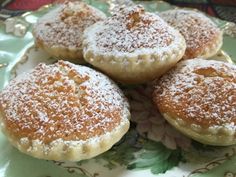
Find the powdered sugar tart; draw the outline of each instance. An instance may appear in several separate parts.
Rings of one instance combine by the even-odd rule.
[[[185,59],[200,57],[207,58],[211,57],[217,53],[221,47],[223,42],[223,32],[214,24],[212,20],[202,13],[198,11],[183,9],[173,9],[175,10],[170,10],[159,13],[160,16],[167,22],[172,26],[178,30],[184,37],[186,41],[187,49],[186,47],[185,55],[182,57]]]
[[[171,27],[158,16],[153,13],[146,12],[142,6],[139,5],[130,7],[120,8],[118,12],[109,17],[103,21],[98,22],[86,29],[84,33],[83,48],[84,56],[85,60],[97,68],[98,68],[113,78],[124,83],[144,83],[158,77],[164,73],[179,61],[182,57],[186,48],[185,41],[181,34],[176,30]]]
[[[76,1],[71,2],[67,1],[63,4],[59,5],[59,7],[51,11],[38,20],[34,27],[33,32],[35,39],[35,44],[53,56],[60,59],[69,60],[73,61],[78,63],[83,61],[82,48],[82,39],[83,31],[89,26],[93,24],[98,21],[103,20],[106,16],[104,13],[97,9],[82,2]]]
[[[218,61],[199,59],[193,59],[191,60],[183,61],[177,64],[178,65],[158,81],[154,93],[154,100],[160,111],[167,121],[174,126],[180,131],[194,139],[204,144],[217,145],[223,146],[228,145],[236,144],[236,82],[236,65]]]
[[[156,177],[191,176],[198,177],[223,176],[221,177],[235,176],[236,146],[230,146],[220,147],[203,145],[187,138],[178,131],[178,134],[163,118],[153,107],[149,93],[149,89],[146,90],[146,85],[140,85],[131,87],[121,86],[130,102],[131,118],[132,123],[129,130],[120,141],[107,151],[91,159],[77,162],[47,161],[41,159],[33,158],[26,154],[20,152],[10,144],[6,137],[0,131],[0,147],[1,151],[0,158],[0,176],[11,177],[25,177],[29,176],[36,177],[44,177],[48,176],[53,177],[94,177],[98,176],[107,177],[115,176],[124,177]],[[19,24],[12,26],[8,21],[4,23],[0,23],[0,36],[1,40],[0,61],[0,89],[7,86],[10,78],[14,78],[23,72],[29,71],[39,63],[55,63],[56,59],[51,57],[40,48],[35,48],[31,31],[31,25],[35,23],[37,19],[56,6],[50,5],[35,12],[30,12],[19,18],[13,18],[10,20],[22,20],[27,23],[29,28],[25,27],[26,33],[19,37],[14,36],[19,29]],[[212,58],[225,61],[235,61],[236,51],[234,47],[236,44],[234,28],[231,23],[213,17],[214,22],[222,29],[224,29],[224,41],[221,52]],[[147,10],[154,12],[175,8],[167,3],[160,1],[147,1],[143,2],[139,1],[138,3],[142,3]],[[111,6],[106,1],[90,0],[88,3],[102,10],[106,13],[110,13],[115,1],[111,1]],[[6,30],[7,25],[9,29],[14,27],[14,34]],[[148,134],[147,139],[139,135],[146,132]],[[229,54],[228,60],[225,54]],[[137,123],[137,128],[133,125]],[[187,152],[184,148],[188,148]]]
[[[1,92],[0,96],[1,128],[13,145],[21,151],[34,157],[53,160],[64,160],[76,161],[93,157],[107,150],[123,136],[127,131],[129,127],[129,118],[130,116],[128,104],[122,93],[116,85],[104,75],[89,68],[82,66],[72,64],[67,62],[59,61],[58,63],[51,65],[40,64],[30,72],[23,74],[12,80],[8,86]]]

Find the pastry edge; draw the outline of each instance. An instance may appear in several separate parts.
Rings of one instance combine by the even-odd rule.
[[[167,113],[161,113],[167,121],[179,131],[185,135],[201,143],[209,145],[220,146],[227,146],[236,144],[236,140],[235,136],[236,136],[235,130],[232,130],[232,131],[228,129],[223,126],[214,127],[210,127],[206,129],[204,129],[199,125],[193,124],[189,125],[180,118],[176,116],[177,117],[172,117]]]

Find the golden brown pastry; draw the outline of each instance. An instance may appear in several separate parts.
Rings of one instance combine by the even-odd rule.
[[[35,25],[33,29],[33,34],[35,38],[35,42],[36,46],[40,47],[53,56],[60,59],[66,60],[70,60],[74,62],[78,62],[78,63],[83,61],[82,48],[82,41],[83,31],[89,26],[93,24],[98,21],[102,20],[106,17],[104,13],[93,7],[85,4],[85,3],[77,1],[71,2],[66,2],[55,9],[46,14],[41,18],[38,21]]]
[[[186,59],[194,58],[199,57],[207,58],[211,57],[216,54],[221,47],[223,42],[223,34],[221,30],[212,22],[210,18],[206,17],[203,13],[197,11],[184,9],[173,9],[175,10],[170,10],[162,12],[159,15],[167,22],[172,26],[178,30],[184,37],[185,38],[187,47],[183,58]]]
[[[200,142],[205,144],[222,146],[236,144],[236,66],[232,64],[213,60],[195,59],[183,61],[177,64],[177,66],[167,73],[157,82],[153,96],[153,100],[166,120],[177,129],[188,136]]]
[[[98,68],[113,78],[123,83],[133,84],[136,83],[143,83],[151,80],[163,74],[178,62],[182,57],[186,49],[185,41],[178,31],[169,26],[167,23],[154,13],[145,12],[143,6],[135,6],[133,7],[121,8],[117,13],[100,22],[96,23],[85,30],[84,35],[83,48],[85,60],[97,68]]]
[[[68,62],[59,61],[58,63],[51,65],[40,64],[28,73],[20,75],[11,81],[9,85],[0,93],[0,111],[1,115],[0,119],[1,127],[11,144],[23,152],[35,157],[44,159],[66,161],[64,160],[76,161],[93,157],[107,150],[123,136],[127,131],[129,127],[129,106],[120,89],[106,76],[98,72],[87,67],[72,64]]]

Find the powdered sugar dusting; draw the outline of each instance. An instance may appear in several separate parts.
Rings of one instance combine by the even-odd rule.
[[[214,45],[218,36],[222,35],[220,30],[209,18],[202,14],[202,13],[191,10],[178,9],[176,10],[170,10],[162,12],[159,15],[167,22],[172,26],[178,30],[180,31],[180,32],[184,37],[186,41],[187,47],[185,56],[191,58],[197,57],[202,55],[205,48],[210,45]]]
[[[85,48],[85,52],[90,50],[98,54],[115,55],[119,56],[122,55],[135,56],[139,54],[151,54],[160,53],[164,51],[169,51],[173,46],[182,44],[182,36],[175,30],[171,27],[158,16],[154,14],[145,12],[142,6],[133,6],[135,7],[120,8],[118,12],[102,22],[98,22],[87,29],[84,34],[85,42],[84,40]]]
[[[56,9],[43,16],[34,27],[34,33],[35,37],[39,39],[44,41],[47,45],[73,48],[82,48],[82,39],[83,31],[89,26],[93,24],[98,21],[102,20],[106,17],[104,13],[82,2],[75,1],[73,2],[66,2],[62,5],[61,5]]]
[[[174,115],[182,118],[186,121],[200,126],[204,128],[215,127],[219,126],[234,131],[236,127],[236,66],[228,63],[199,59],[192,59],[194,60],[184,61],[178,64],[175,69],[171,70],[170,72],[161,78],[156,87],[155,95],[154,99],[161,111],[164,112],[169,111],[170,115]]]
[[[0,109],[3,114],[3,120],[5,126],[12,135],[23,139],[27,137],[30,140],[37,140],[40,142],[49,143],[55,140],[60,139],[67,141],[80,141],[108,133],[123,122],[128,117],[124,114],[128,114],[128,104],[122,93],[116,85],[105,76],[87,67],[74,65],[67,62],[61,61],[53,65],[40,64],[34,69],[30,73],[22,75],[11,81],[9,85],[4,89],[0,95]]]

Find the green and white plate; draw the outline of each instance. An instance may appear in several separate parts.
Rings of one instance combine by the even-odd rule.
[[[149,98],[150,90],[148,86],[140,85],[141,86],[122,87],[130,102],[132,113],[132,124],[129,132],[110,150],[93,159],[77,162],[61,162],[40,160],[21,153],[10,145],[4,135],[0,132],[0,177],[112,177],[150,177],[154,176],[163,177],[236,177],[236,146],[220,147],[206,146],[191,140],[185,137],[172,128],[160,115],[154,108]],[[41,62],[50,63],[54,63],[56,60],[39,49],[34,47],[33,37],[31,32],[32,26],[37,20],[37,19],[55,6],[49,4],[34,12],[29,12],[19,17],[9,19],[4,22],[0,21],[0,90],[4,88],[8,83],[10,79],[15,77],[20,73],[24,72],[32,68]],[[228,62],[236,62],[236,25],[232,23],[212,18],[218,26],[224,30],[224,43],[221,51],[213,58],[218,60],[222,60]],[[161,1],[137,1],[134,3],[141,3],[149,11],[155,12],[177,8]],[[108,14],[118,5],[114,0],[110,1],[98,0],[87,0],[88,3],[102,10]],[[132,2],[123,0],[122,3],[125,3],[131,6]]]

